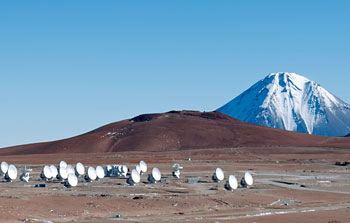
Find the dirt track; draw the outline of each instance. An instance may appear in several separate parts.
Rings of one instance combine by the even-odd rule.
[[[27,183],[20,182],[0,183],[1,222],[147,222],[312,222],[350,222],[350,188],[349,167],[335,166],[334,162],[338,160],[350,160],[350,151],[342,149],[290,148],[241,148],[239,149],[199,150],[168,152],[131,152],[104,154],[89,154],[82,158],[82,154],[64,155],[34,155],[1,157],[8,162],[16,164],[19,169],[25,164],[33,169],[31,182]],[[39,181],[39,173],[43,164],[57,164],[62,158],[72,164],[81,161],[86,165],[126,163],[131,167],[143,158],[148,164],[149,169],[156,166],[162,171],[165,183],[149,184],[144,176],[141,183],[133,187],[126,184],[125,179],[107,178],[100,181],[87,184],[80,180],[78,187],[69,189],[57,182],[47,183],[47,188],[33,188]],[[255,178],[255,185],[249,189],[239,188],[235,192],[225,191],[223,181],[218,186],[211,181],[211,176],[216,167],[221,167],[225,172],[225,179],[233,173],[239,180],[245,171],[250,171]],[[181,179],[176,180],[171,177],[171,165],[176,162],[184,166]],[[200,183],[185,183],[188,177],[196,177],[200,179]],[[191,161],[183,160],[189,156]],[[115,218],[119,213],[121,218]]]

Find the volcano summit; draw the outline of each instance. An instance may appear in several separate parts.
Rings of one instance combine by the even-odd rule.
[[[290,73],[282,72],[280,73],[271,73],[238,96],[223,106],[218,109],[218,111],[243,121],[265,126],[306,133],[327,136],[344,136],[350,132],[350,105],[333,95],[317,83],[295,73]]]

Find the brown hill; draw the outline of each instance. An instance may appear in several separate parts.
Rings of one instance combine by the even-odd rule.
[[[74,137],[57,141],[16,146],[0,149],[0,155],[38,154],[67,153],[93,153],[110,152],[133,151],[157,151],[180,150],[202,148],[218,148],[251,146],[280,146],[284,147],[288,146],[305,147],[327,147],[350,148],[350,138],[345,138],[325,137],[294,132],[255,125],[240,121],[218,112],[176,111],[172,111],[167,113],[151,114],[146,114],[135,117],[129,120],[125,120],[109,124],[87,133]]]

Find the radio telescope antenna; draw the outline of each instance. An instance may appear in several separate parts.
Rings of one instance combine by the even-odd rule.
[[[85,174],[85,168],[83,164],[79,162],[76,164],[75,170],[75,174],[76,172],[77,177],[82,176]]]
[[[9,165],[8,168],[8,170],[6,174],[5,173],[5,178],[8,182],[12,182],[12,181],[17,179],[17,173],[18,175],[17,168],[13,165]]]
[[[58,174],[58,171],[55,165],[50,165],[51,175],[52,178],[56,178]]]
[[[224,179],[224,173],[222,169],[220,168],[216,168],[216,169],[212,177],[213,181],[217,183],[218,183]]]
[[[71,173],[75,174],[75,169],[72,165],[68,165],[67,164],[66,169],[68,175]]]
[[[2,160],[0,167],[0,176],[5,176],[6,172],[7,173],[9,166],[7,162],[3,161]]]
[[[70,187],[76,187],[78,183],[78,179],[76,175],[72,173],[68,174],[68,177],[65,183],[65,186],[69,188]]]
[[[45,165],[41,173],[40,177],[41,179],[47,181],[45,180],[50,180],[52,177],[51,173],[51,169],[50,166]]]
[[[25,167],[21,169],[21,171],[20,180],[24,182],[29,182],[29,178],[30,178],[29,172],[33,171],[31,170],[33,169],[27,169],[26,166]]]
[[[105,175],[106,177],[110,177],[112,175],[113,171],[113,167],[110,165],[106,165],[105,168]]]
[[[243,188],[246,188],[252,185],[253,185],[253,177],[249,172],[245,172],[245,173],[242,179],[241,180],[241,184]]]
[[[238,187],[238,182],[235,176],[234,175],[230,175],[228,180],[225,185],[225,188],[228,190],[232,191],[237,189]]]
[[[86,173],[85,177],[84,177],[87,182],[91,182],[95,180],[96,180],[97,177],[95,168],[90,166],[88,169],[87,173]]]
[[[122,176],[121,175],[122,167],[121,165],[114,165],[113,168],[113,174],[118,177]]]
[[[176,163],[172,166],[173,170],[172,175],[176,178],[180,178],[180,169],[183,169],[182,165],[181,167],[180,164]]]
[[[60,167],[59,171],[58,172],[57,179],[62,180],[66,180],[68,176],[68,174],[66,168],[67,167]]]
[[[138,164],[134,166],[134,168],[141,176],[141,168],[139,164]]]
[[[126,177],[126,176],[128,172],[128,167],[125,165],[121,165],[121,167],[120,165],[118,169],[119,171],[119,175],[122,177]]]
[[[105,176],[104,170],[102,166],[97,166],[96,169],[96,173],[97,179],[103,179]]]
[[[66,168],[67,167],[67,163],[64,161],[60,161],[59,166],[59,168],[63,167]]]
[[[159,169],[155,167],[152,170],[151,174],[149,174],[148,179],[148,181],[152,183],[156,183],[160,181],[161,179],[161,173]]]
[[[147,172],[147,165],[145,161],[141,160],[139,163],[139,164],[141,171],[140,170],[141,175],[142,175]]]
[[[141,178],[139,173],[134,169],[134,171],[133,169],[129,177],[126,182],[131,186],[133,186],[138,183],[140,182],[140,178]]]

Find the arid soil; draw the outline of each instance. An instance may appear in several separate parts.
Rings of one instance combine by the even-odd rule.
[[[255,125],[243,122],[218,112],[174,111],[166,113],[152,114],[141,115],[131,119],[113,123],[102,127],[82,135],[67,139],[51,142],[24,145],[1,149],[0,155],[41,154],[74,153],[95,153],[112,152],[135,151],[163,151],[214,148],[220,148],[262,146],[285,146],[312,147],[323,147],[350,148],[350,137],[324,137],[288,131]]]
[[[193,222],[288,222],[314,222],[337,223],[350,222],[350,170],[348,166],[334,166],[335,161],[350,161],[350,149],[322,148],[268,147],[246,147],[244,148],[208,149],[160,152],[134,152],[75,154],[21,155],[1,156],[1,159],[20,168],[26,166],[33,169],[29,183],[17,181],[9,183],[2,180],[0,184],[0,222]],[[152,167],[158,167],[162,172],[162,183],[151,184],[146,181],[147,176],[143,176],[141,182],[135,186],[128,186],[125,179],[109,177],[98,182],[86,183],[81,179],[76,188],[65,188],[59,181],[47,182],[45,188],[35,188],[34,185],[43,182],[39,180],[39,174],[44,164],[58,164],[61,159],[71,164],[81,161],[86,165],[127,164],[130,169],[142,159],[148,163],[148,174]],[[228,191],[224,189],[225,182],[213,183],[211,177],[216,167],[221,167],[225,173],[225,180],[231,173],[240,180],[246,170],[254,176],[254,185],[249,188],[239,188],[235,191]],[[171,166],[174,162],[181,164],[184,168],[180,179],[174,179],[171,175]],[[199,183],[186,183],[187,178],[199,178]]]

